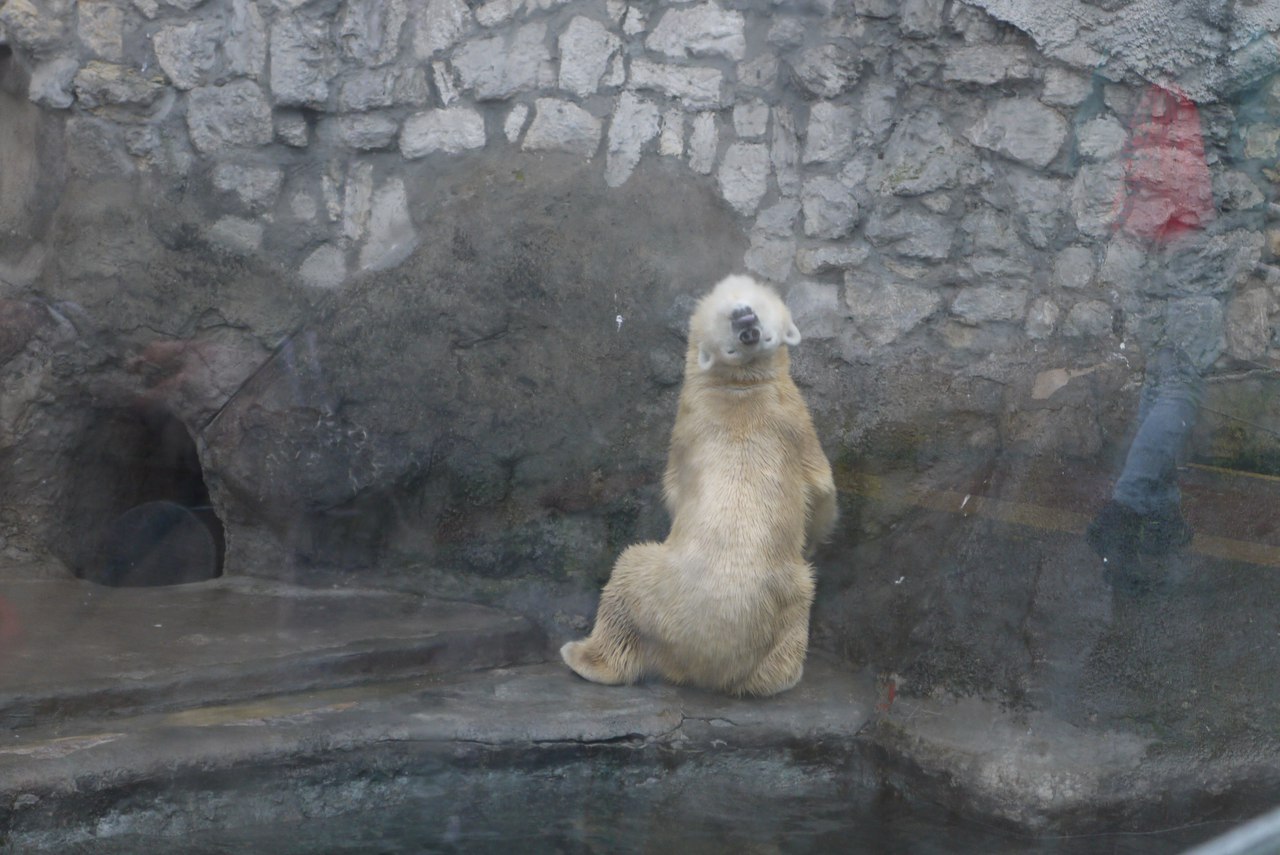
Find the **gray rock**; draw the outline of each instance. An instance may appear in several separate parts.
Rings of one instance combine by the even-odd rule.
[[[231,0],[231,16],[226,29],[225,41],[222,47],[226,62],[226,70],[233,75],[246,76],[256,80],[263,79],[268,51],[267,30],[256,0]]]
[[[306,147],[309,142],[309,131],[306,119],[299,113],[288,111],[280,111],[275,118],[275,135],[281,142],[292,147]]]
[[[943,299],[937,292],[919,286],[889,280],[865,281],[848,272],[845,277],[845,300],[858,332],[874,347],[884,347],[900,339],[941,308]]]
[[[475,16],[477,23],[486,28],[492,28],[507,23],[512,20],[522,4],[521,0],[489,0],[476,7]]]
[[[239,80],[220,86],[195,88],[188,95],[187,123],[192,143],[201,154],[217,153],[233,147],[264,145],[272,141],[274,131],[271,107],[257,84],[247,80]]]
[[[642,99],[631,92],[625,92],[619,97],[617,107],[610,123],[607,140],[605,179],[608,186],[618,187],[628,179],[640,159],[642,147],[657,135],[659,128],[659,109],[653,102]]]
[[[1084,159],[1093,161],[1108,160],[1119,157],[1128,141],[1128,134],[1124,127],[1115,119],[1109,116],[1101,116],[1080,126],[1077,130],[1077,150]]]
[[[147,107],[155,103],[165,90],[162,79],[145,75],[133,67],[96,61],[91,61],[81,68],[74,77],[74,88],[77,98],[82,105],[89,108],[108,106]]]
[[[1027,249],[1017,234],[1012,217],[1004,212],[988,206],[982,206],[976,208],[964,216],[960,224],[961,230],[967,234],[969,252],[979,255],[1024,256]]]
[[[415,9],[415,19],[413,25],[413,48],[415,56],[420,60],[426,60],[438,53],[452,48],[474,24],[472,13],[464,0],[429,0],[424,4],[418,4]]]
[[[342,145],[359,150],[378,150],[392,147],[400,130],[400,123],[390,116],[380,113],[359,113],[340,116],[333,120],[336,126],[337,138]]]
[[[635,4],[627,5],[622,21],[623,33],[630,36],[638,35],[644,31],[647,25],[647,10],[643,7]]]
[[[969,150],[956,140],[936,110],[927,109],[908,116],[896,126],[887,143],[877,171],[880,192],[905,196],[918,195],[955,187],[960,169],[966,165]]]
[[[689,166],[696,172],[703,174],[710,174],[714,168],[718,146],[718,131],[714,112],[701,112],[694,117],[688,147]]]
[[[0,23],[10,45],[39,54],[54,48],[63,38],[69,17],[45,12],[32,0],[8,0],[0,9]]]
[[[513,144],[518,142],[527,122],[530,110],[526,104],[517,104],[510,111],[504,121],[503,128],[504,135],[508,141]]]
[[[770,159],[779,191],[783,196],[795,196],[799,194],[801,186],[799,163],[799,148],[793,114],[789,108],[777,107],[774,111],[774,119],[770,145]]]
[[[55,58],[37,65],[32,71],[28,87],[28,97],[37,104],[54,109],[65,109],[73,104],[72,84],[80,66],[77,60],[65,56]]]
[[[955,228],[947,218],[906,210],[886,212],[878,207],[871,215],[865,227],[866,238],[875,246],[909,258],[940,260],[949,256]]]
[[[329,95],[329,80],[334,62],[332,41],[330,37],[328,20],[289,16],[276,18],[271,29],[269,46],[270,52],[270,87],[276,106],[303,106],[321,108],[325,106]]]
[[[752,215],[768,189],[769,161],[769,148],[762,143],[735,142],[727,149],[717,172],[717,179],[721,194],[735,210],[744,215]]]
[[[319,211],[319,206],[314,195],[305,191],[300,191],[293,194],[288,203],[290,214],[299,221],[306,224],[310,224],[316,222]]]
[[[871,18],[886,19],[894,17],[900,10],[900,0],[865,0],[858,5],[857,13]]]
[[[559,37],[560,64],[559,69],[559,87],[582,97],[598,92],[601,79],[607,70],[611,60],[618,52],[622,44],[620,39],[601,24],[590,18],[579,16],[571,20]]]
[[[1078,338],[1097,338],[1111,335],[1113,320],[1113,311],[1110,305],[1101,301],[1091,300],[1078,303],[1069,311],[1062,328],[1063,335]]]
[[[784,199],[760,211],[755,222],[755,231],[777,237],[791,237],[794,233],[795,222],[800,212],[800,203],[793,199]]]
[[[1047,297],[1041,297],[1033,300],[1027,314],[1024,330],[1027,337],[1033,340],[1042,340],[1052,335],[1055,330],[1062,311],[1055,302]]]
[[[979,325],[991,322],[1008,322],[1021,321],[1025,315],[1028,294],[1024,289],[1010,288],[1000,285],[982,285],[962,288],[951,304],[951,312],[964,324]]]
[[[158,30],[153,38],[153,45],[158,63],[175,87],[184,90],[212,83],[221,64],[220,48],[225,37],[225,27],[220,21],[213,19],[200,19],[181,24],[166,26]]]
[[[840,299],[838,286],[804,281],[794,285],[787,291],[785,301],[801,334],[803,339],[821,340],[834,338],[842,328],[845,314]]]
[[[336,104],[339,110],[354,112],[398,106],[423,106],[429,102],[430,90],[425,71],[421,68],[392,68],[359,71],[344,79],[339,86]]]
[[[346,0],[338,16],[337,25],[337,40],[345,56],[358,64],[368,67],[377,67],[393,61],[398,55],[401,32],[409,16],[408,0]]]
[[[810,107],[803,159],[805,164],[843,161],[853,154],[858,117],[853,107],[820,100]]]
[[[721,107],[724,103],[722,95],[723,75],[718,69],[704,67],[664,64],[636,58],[631,64],[630,83],[635,89],[656,91],[681,101],[686,108],[696,110]]]
[[[109,177],[132,176],[137,170],[135,163],[122,148],[118,126],[87,113],[72,111],[67,118],[65,130],[67,164],[73,172],[83,177]]]
[[[1135,293],[1140,290],[1147,290],[1151,287],[1145,270],[1148,254],[1145,247],[1125,239],[1116,239],[1108,245],[1096,275],[1101,287],[1112,289],[1123,294]]]
[[[362,242],[367,233],[371,213],[374,188],[373,183],[373,164],[366,160],[353,161],[349,167],[342,187],[341,214],[341,234],[348,242],[357,243]]]
[[[416,114],[405,120],[400,137],[400,149],[405,158],[417,158],[436,152],[455,153],[483,147],[486,142],[484,119],[480,113],[469,107],[457,106]]]
[[[1088,237],[1101,238],[1111,234],[1120,211],[1119,202],[1124,191],[1124,166],[1115,160],[1101,163],[1087,163],[1081,166],[1076,175],[1070,194],[1071,209],[1077,229]]]
[[[855,85],[859,77],[859,58],[847,48],[834,44],[822,44],[804,50],[791,63],[792,76],[803,90],[816,97],[830,99],[835,98]]]
[[[402,179],[397,177],[386,181],[372,197],[366,241],[359,255],[359,269],[363,272],[385,270],[396,266],[406,259],[418,245],[420,239],[409,212],[406,190]]]
[[[1015,160],[1039,168],[1044,168],[1056,157],[1068,135],[1068,125],[1058,112],[1033,100],[1024,98],[1014,98],[997,101],[989,106],[984,117],[967,130],[966,136],[974,145],[991,150]]]
[[[672,57],[722,56],[735,60],[741,60],[745,54],[744,18],[740,12],[724,10],[714,3],[709,2],[690,7],[667,9],[651,30],[645,45],[651,50]]]
[[[206,236],[211,242],[239,255],[253,255],[261,249],[265,226],[259,221],[230,216],[226,216],[219,219],[206,230]]]
[[[601,130],[601,122],[589,112],[570,101],[548,98],[540,98],[535,101],[533,120],[525,136],[522,148],[531,151],[566,151],[589,159],[594,155],[599,145]]]
[[[453,63],[458,73],[463,90],[471,91],[478,100],[500,100],[508,98],[517,93],[534,89],[541,84],[545,66],[550,67],[550,52],[545,42],[546,26],[541,23],[532,23],[519,28],[510,35],[470,41],[466,42],[454,52]]]
[[[1037,70],[1030,53],[1019,45],[974,45],[956,49],[947,53],[943,69],[943,81],[951,83],[969,83],[989,86],[1029,80],[1036,78]]]
[[[1058,66],[1051,66],[1045,73],[1041,99],[1044,103],[1056,106],[1077,107],[1087,99],[1092,92],[1093,84],[1090,76]]]
[[[838,246],[811,247],[799,250],[796,257],[796,267],[806,275],[817,275],[836,271],[856,269],[866,263],[870,254],[870,248],[863,244],[845,244]]]
[[[1225,331],[1228,355],[1236,359],[1258,362],[1267,358],[1272,338],[1273,325],[1270,318],[1278,308],[1275,295],[1267,288],[1259,287],[1240,292],[1232,297],[1227,307]]]
[[[802,199],[805,234],[810,237],[834,240],[844,237],[852,230],[858,219],[859,206],[851,190],[838,180],[823,175],[808,180],[803,184]]]
[[[733,111],[733,123],[736,136],[740,139],[757,139],[762,137],[768,132],[769,106],[762,101],[743,101],[735,105]]]
[[[346,278],[346,263],[345,254],[337,247],[331,244],[325,244],[314,250],[303,263],[299,269],[299,276],[305,284],[314,288],[331,289],[342,285]]]
[[[1054,258],[1050,282],[1053,287],[1076,290],[1088,287],[1092,281],[1095,269],[1092,249],[1084,246],[1071,246],[1060,251]]]
[[[858,129],[859,139],[869,145],[881,145],[893,127],[898,108],[898,98],[897,87],[891,83],[869,81],[863,89],[859,100],[860,118]]]
[[[1204,372],[1212,366],[1227,348],[1225,314],[1222,304],[1218,299],[1208,296],[1196,296],[1170,301],[1166,309],[1164,336],[1165,343],[1179,345],[1199,371]]]
[[[1254,273],[1261,258],[1265,238],[1260,231],[1239,229],[1225,233],[1197,232],[1183,237],[1162,247],[1157,272],[1149,284],[1150,292],[1165,295],[1188,295],[1220,294],[1232,291]]]
[[[101,3],[78,3],[77,32],[81,42],[98,58],[113,62],[122,62],[124,58],[124,11],[116,5]]]
[[[1263,193],[1247,174],[1240,171],[1233,170],[1213,173],[1214,196],[1218,199],[1220,208],[1225,211],[1252,210],[1262,205],[1265,200]]]
[[[1067,182],[1040,175],[1026,175],[1012,183],[1016,212],[1022,219],[1022,227],[1026,240],[1039,249],[1048,249],[1059,244],[1064,236],[1069,233],[1071,218],[1069,203],[1070,186]]]
[[[798,18],[784,15],[775,15],[767,35],[767,44],[784,51],[800,47],[804,43],[806,36],[806,30],[805,23]]]
[[[678,109],[669,109],[663,113],[659,139],[659,153],[663,156],[673,156],[678,157],[684,155],[685,121],[685,113]]]
[[[749,247],[744,256],[744,263],[747,270],[773,282],[785,282],[789,277],[796,255],[796,241],[792,238],[776,236],[753,230]]]
[[[739,63],[737,70],[737,80],[739,92],[745,92],[751,90],[773,91],[777,81],[779,66],[779,62],[776,56],[771,53],[763,53],[751,59]]]
[[[457,88],[456,80],[448,63],[444,61],[435,61],[431,63],[432,71],[432,77],[442,106],[451,106],[461,98]]]
[[[225,162],[215,167],[212,176],[213,185],[218,191],[234,194],[241,205],[252,211],[260,211],[273,207],[278,197],[283,181],[283,173],[279,168],[272,166],[246,166],[232,162]]]
[[[902,33],[909,38],[929,39],[939,35],[943,21],[944,0],[903,0],[899,14],[899,26]]]

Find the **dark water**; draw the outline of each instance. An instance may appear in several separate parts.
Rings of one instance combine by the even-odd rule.
[[[310,853],[692,853],[903,853],[907,855],[1054,853],[1061,855],[1131,855],[1178,852],[1228,830],[1234,823],[1173,818],[1163,828],[1076,835],[1029,836],[957,815],[862,778],[855,769],[807,768],[775,758],[725,756],[668,766],[589,760],[534,769],[440,767],[383,778],[361,777],[310,784],[282,781],[209,797],[193,793],[172,804],[138,805],[139,815],[151,812],[152,833],[140,833],[122,814],[112,833],[60,848],[64,852],[271,853],[275,855]]]

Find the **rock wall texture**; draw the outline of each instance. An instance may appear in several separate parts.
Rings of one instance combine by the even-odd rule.
[[[1010,500],[1109,467],[1123,447],[1147,353],[1176,340],[1214,377],[1273,367],[1280,284],[1273,200],[1280,158],[1280,11],[1275,3],[1198,0],[847,0],[624,3],[619,0],[6,0],[0,7],[0,313],[0,527],[11,557],[50,551],[73,567],[104,520],[153,494],[120,484],[149,441],[123,413],[159,410],[187,426],[226,537],[227,572],[380,584],[516,604],[565,633],[581,628],[616,553],[635,538],[663,536],[658,484],[681,371],[683,324],[694,296],[726,272],[743,269],[780,285],[806,338],[794,362],[841,480],[846,524],[822,560],[818,641],[930,685],[1028,695],[1028,678],[1056,648],[1100,621],[1100,610],[1051,608],[1102,592],[1090,555],[1059,518],[1033,548],[1000,524],[937,511],[924,496],[992,492]],[[1271,433],[1234,434],[1235,456],[1274,453]],[[1076,497],[1083,514],[1103,488]],[[1201,444],[1223,446],[1210,425]]]

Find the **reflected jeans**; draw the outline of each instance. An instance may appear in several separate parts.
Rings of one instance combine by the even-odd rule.
[[[1195,367],[1181,351],[1166,347],[1156,354],[1143,387],[1139,411],[1139,427],[1130,447],[1123,469],[1113,488],[1113,500],[1144,516],[1167,514],[1179,510],[1180,494],[1176,480],[1176,471],[1189,437],[1203,393],[1203,381]]]

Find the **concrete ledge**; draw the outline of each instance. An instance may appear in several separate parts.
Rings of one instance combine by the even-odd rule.
[[[111,589],[69,578],[8,581],[2,593],[10,631],[0,643],[0,726],[11,728],[43,727],[83,715],[98,718],[227,703],[256,697],[431,674],[540,661],[546,652],[542,633],[524,618],[475,605],[367,590],[320,590],[241,578],[172,587]]]

